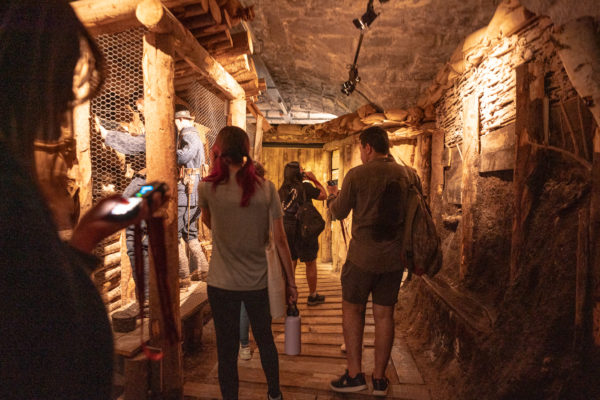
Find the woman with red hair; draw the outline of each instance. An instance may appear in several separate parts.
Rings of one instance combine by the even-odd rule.
[[[297,301],[297,293],[290,254],[282,220],[283,215],[278,194],[273,183],[258,176],[249,153],[249,140],[245,131],[237,127],[229,126],[220,131],[211,152],[213,169],[199,186],[199,204],[202,210],[202,222],[212,230],[213,247],[207,283],[209,300],[213,314],[217,343],[219,381],[222,395],[225,400],[237,399],[239,387],[237,365],[240,334],[240,309],[242,300],[247,310],[253,333],[259,349],[262,365],[267,379],[269,399],[280,399],[278,357],[272,334],[267,285],[267,263],[265,250],[268,243],[271,220],[275,244],[285,271],[287,299],[289,303]]]

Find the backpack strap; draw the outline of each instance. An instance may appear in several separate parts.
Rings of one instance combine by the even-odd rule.
[[[288,194],[288,199],[291,195],[291,198],[287,204],[285,204],[285,200],[283,201],[282,202],[282,207],[283,211],[286,211],[293,203],[296,200],[297,196],[297,190],[294,188],[292,188],[289,195]]]

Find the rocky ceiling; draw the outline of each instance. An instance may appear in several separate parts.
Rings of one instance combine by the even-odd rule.
[[[341,92],[341,86],[348,78],[348,66],[352,63],[359,40],[360,32],[351,21],[364,15],[368,0],[246,0],[245,5],[254,4],[255,18],[248,24],[254,37],[255,56],[259,64],[263,61],[272,78],[267,80],[270,90],[260,98],[259,106],[271,122],[278,122],[273,111],[289,111],[297,115],[308,112],[341,115],[352,111],[368,101],[356,91],[348,97]],[[374,0],[374,9],[380,14],[365,32],[357,64],[361,80],[357,87],[370,101],[385,109],[403,108],[413,105],[463,39],[476,30],[487,25],[500,0],[391,0],[382,4],[379,0]],[[288,115],[287,122],[295,123]],[[280,97],[283,103],[275,104]]]

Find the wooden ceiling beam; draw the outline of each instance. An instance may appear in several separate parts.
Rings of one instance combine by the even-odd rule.
[[[223,9],[223,18],[221,24],[217,24],[209,26],[197,28],[192,28],[184,23],[196,38],[208,36],[222,32],[230,30],[232,26],[227,12]]]
[[[70,3],[77,16],[90,33],[95,35],[104,33],[115,32],[117,29],[124,30],[141,25],[136,18],[136,8],[140,0],[80,0],[70,2]],[[162,2],[167,8],[180,7],[193,4],[198,3],[198,0],[163,0]]]
[[[209,6],[209,0],[202,0],[198,3],[194,4],[184,7],[178,7],[177,9],[173,9],[173,13],[177,16],[177,18],[181,20],[187,18],[205,14],[210,11]]]
[[[232,38],[229,30],[225,30],[225,31],[215,34],[208,36],[196,37],[198,41],[202,46],[206,48],[217,43],[223,42],[229,44],[229,46],[233,46]]]
[[[259,116],[263,118],[262,124],[262,128],[264,132],[271,131],[272,127],[262,113],[254,101],[248,101],[247,104],[247,110],[258,120]]]
[[[236,58],[216,58],[218,62],[222,64],[227,71],[231,74],[237,73],[241,73],[243,71],[249,71],[250,69],[248,55],[242,55]]]
[[[251,37],[249,32],[243,31],[232,35],[233,46],[229,48],[222,48],[214,49],[214,55],[217,57],[236,57],[245,54],[253,54],[253,46]]]
[[[244,90],[226,70],[201,46],[193,35],[175,17],[159,0],[144,0],[137,6],[136,15],[139,21],[152,32],[168,34],[173,36],[175,43],[175,48],[178,54],[189,63],[192,68],[203,76],[228,99],[240,99],[245,97]]]

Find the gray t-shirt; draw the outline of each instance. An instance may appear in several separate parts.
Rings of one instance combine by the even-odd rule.
[[[282,211],[278,194],[273,183],[267,180],[262,183],[251,198],[248,206],[240,207],[242,189],[233,177],[227,183],[219,184],[214,191],[211,182],[201,182],[199,186],[199,207],[210,209],[212,234],[212,252],[208,277],[207,281],[208,285],[227,290],[259,290],[267,287],[267,263],[265,251],[269,237],[269,213],[274,220],[282,217]]]

